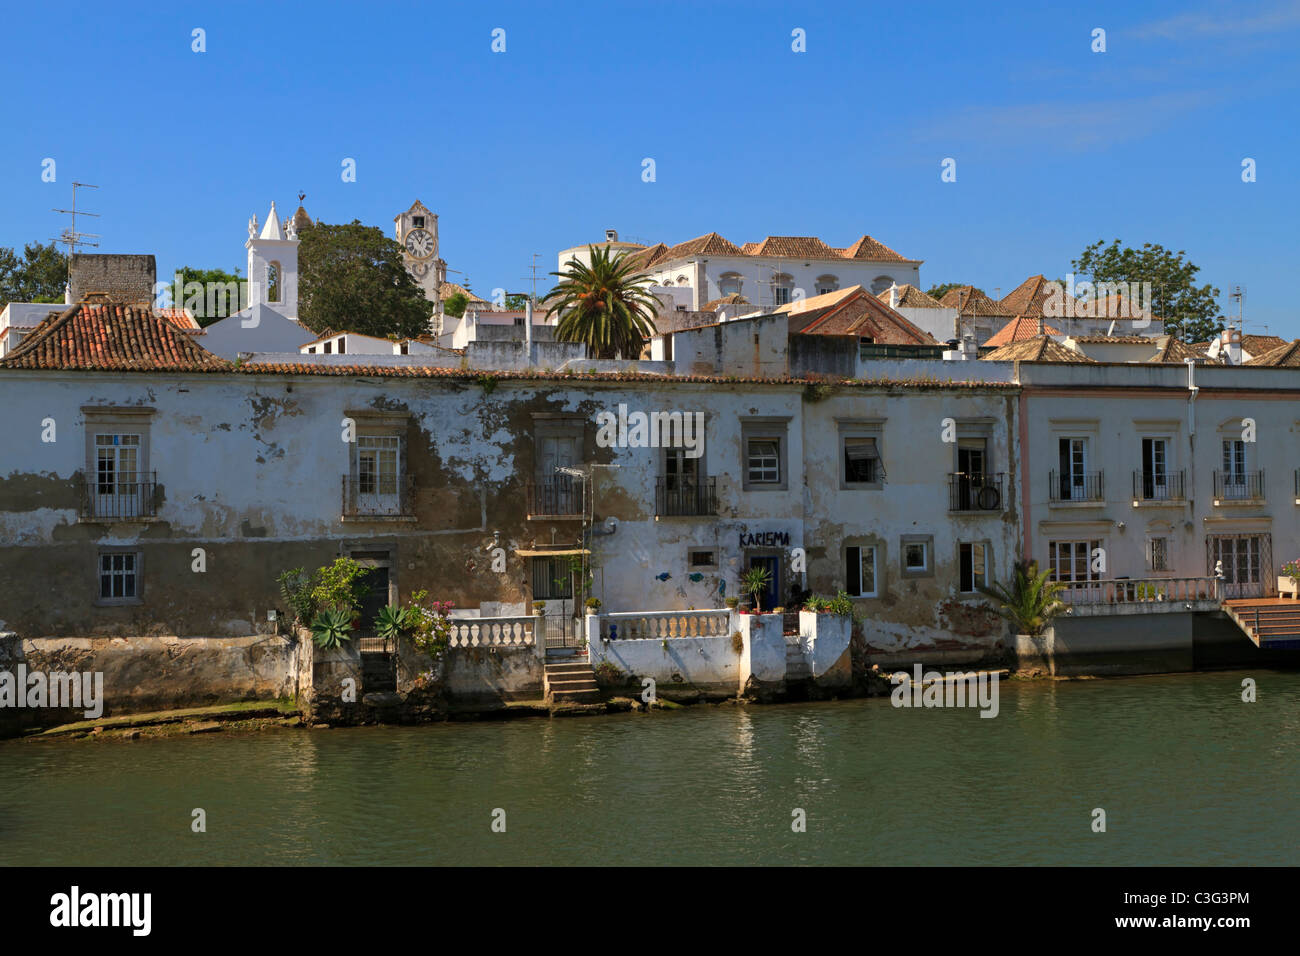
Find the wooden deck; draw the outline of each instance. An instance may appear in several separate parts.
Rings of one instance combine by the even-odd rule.
[[[1221,606],[1228,615],[1259,648],[1300,650],[1300,601],[1293,598],[1272,597],[1224,600]]]

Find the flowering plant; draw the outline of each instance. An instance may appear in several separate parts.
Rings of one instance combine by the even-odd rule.
[[[411,594],[411,602],[408,606],[411,636],[411,642],[416,649],[436,659],[440,658],[447,648],[451,629],[449,612],[454,606],[453,602],[441,601],[424,603],[428,590],[421,590]]]
[[[1296,559],[1288,562],[1282,566],[1281,572],[1282,576],[1289,577],[1295,582],[1300,583],[1300,559]]]

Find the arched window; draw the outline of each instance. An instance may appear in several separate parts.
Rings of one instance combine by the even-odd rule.
[[[827,274],[818,277],[815,282],[816,294],[821,295],[836,291],[840,288],[839,278],[833,275]]]
[[[889,276],[879,276],[872,282],[871,289],[871,293],[878,294],[890,288],[894,283],[893,277]]]
[[[742,290],[743,277],[738,273],[734,272],[728,272],[722,274],[719,278],[719,290],[721,296],[740,294]]]
[[[267,272],[267,303],[277,303],[281,301],[280,279],[281,271],[281,267],[279,261],[273,261],[268,263]]]
[[[689,280],[685,275],[681,275],[677,277],[676,282],[678,286],[685,286],[689,285]]]

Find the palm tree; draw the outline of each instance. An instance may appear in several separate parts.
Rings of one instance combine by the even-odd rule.
[[[1021,559],[1015,563],[1011,587],[1001,584],[980,588],[981,592],[999,602],[998,613],[1016,628],[1017,633],[1036,637],[1041,635],[1053,619],[1066,611],[1066,605],[1058,599],[1059,593],[1065,589],[1063,584],[1049,580],[1051,572],[1045,571],[1040,573],[1036,562]]]
[[[574,258],[569,260],[564,271],[551,273],[561,280],[544,299],[561,316],[554,336],[558,341],[584,343],[596,359],[638,358],[645,342],[655,331],[654,318],[659,306],[658,300],[647,290],[652,278],[636,271],[635,265],[622,253],[612,256],[607,248],[589,246],[589,266]]]

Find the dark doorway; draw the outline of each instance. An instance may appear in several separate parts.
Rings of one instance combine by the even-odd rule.
[[[768,571],[768,583],[766,589],[761,596],[761,607],[764,612],[770,612],[780,604],[779,596],[781,592],[780,558],[776,556],[764,555],[754,555],[749,558],[748,568],[762,567]]]

